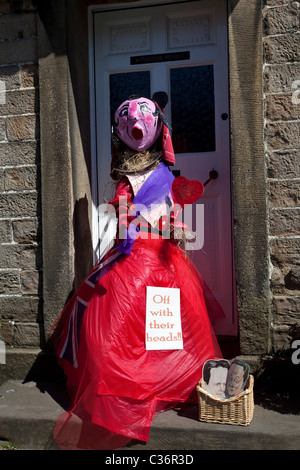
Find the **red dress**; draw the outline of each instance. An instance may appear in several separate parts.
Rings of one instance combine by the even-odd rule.
[[[71,399],[71,408],[58,419],[54,432],[55,441],[63,449],[110,449],[123,447],[130,439],[148,440],[152,420],[156,412],[162,411],[188,399],[201,377],[203,364],[207,359],[222,357],[207,313],[201,278],[189,258],[170,240],[158,234],[156,239],[138,239],[134,242],[130,255],[119,255],[116,245],[107,254],[104,262],[96,265],[69,302],[59,318],[59,338],[56,349],[60,364],[68,378],[67,385]],[[180,302],[183,343],[183,350],[145,350],[146,286],[156,286],[180,289]],[[116,195],[132,195],[127,179],[122,181]]]

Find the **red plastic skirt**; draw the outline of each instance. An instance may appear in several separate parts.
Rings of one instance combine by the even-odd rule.
[[[148,441],[151,424],[155,413],[173,407],[180,402],[186,402],[201,378],[203,363],[209,358],[222,357],[208,316],[199,275],[189,258],[170,241],[161,238],[154,240],[137,239],[130,255],[117,258],[95,282],[83,282],[63,311],[56,328],[59,333],[57,352],[61,366],[68,378],[67,385],[71,400],[71,407],[57,421],[54,432],[55,441],[63,449],[116,449],[124,446],[132,439]],[[183,350],[145,350],[146,286],[174,287],[180,289]]]

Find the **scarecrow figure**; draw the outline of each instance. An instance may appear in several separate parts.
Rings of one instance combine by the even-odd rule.
[[[114,209],[118,220],[116,237],[65,307],[53,328],[57,338],[55,348],[58,359],[68,379],[67,384],[72,406],[57,421],[54,433],[55,440],[62,449],[111,449],[123,447],[132,439],[148,442],[151,424],[155,414],[188,400],[200,379],[204,362],[221,355],[207,312],[201,277],[181,246],[182,237],[177,236],[178,231],[183,235],[187,228],[180,221],[179,214],[185,204],[194,203],[201,195],[204,187],[198,182],[191,182],[182,177],[175,178],[169,168],[176,163],[168,125],[160,108],[153,100],[134,96],[121,104],[114,115],[111,175],[117,185],[114,199],[109,203]],[[180,289],[180,308],[183,348],[170,350],[148,350],[145,345],[146,290],[148,286]]]

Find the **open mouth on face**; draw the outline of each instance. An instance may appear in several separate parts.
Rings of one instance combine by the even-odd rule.
[[[136,126],[135,125],[132,129],[131,133],[133,138],[138,141],[142,140],[143,136],[143,130]]]

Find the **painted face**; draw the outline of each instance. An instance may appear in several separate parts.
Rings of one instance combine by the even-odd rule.
[[[140,97],[140,98],[126,101],[120,105],[115,114],[115,128],[117,133],[120,138],[126,145],[135,150],[144,150],[150,148],[155,143],[161,132],[162,128],[162,124],[157,115],[155,115],[156,108],[154,103],[149,99]]]
[[[232,364],[229,370],[228,377],[227,388],[227,392],[229,396],[234,396],[242,392],[243,391],[244,379],[244,371],[242,366],[236,364]]]
[[[208,384],[205,384],[205,387],[209,393],[219,398],[225,398],[226,379],[228,370],[226,368],[222,367],[215,367],[217,368],[212,368],[210,372],[210,379]]]

